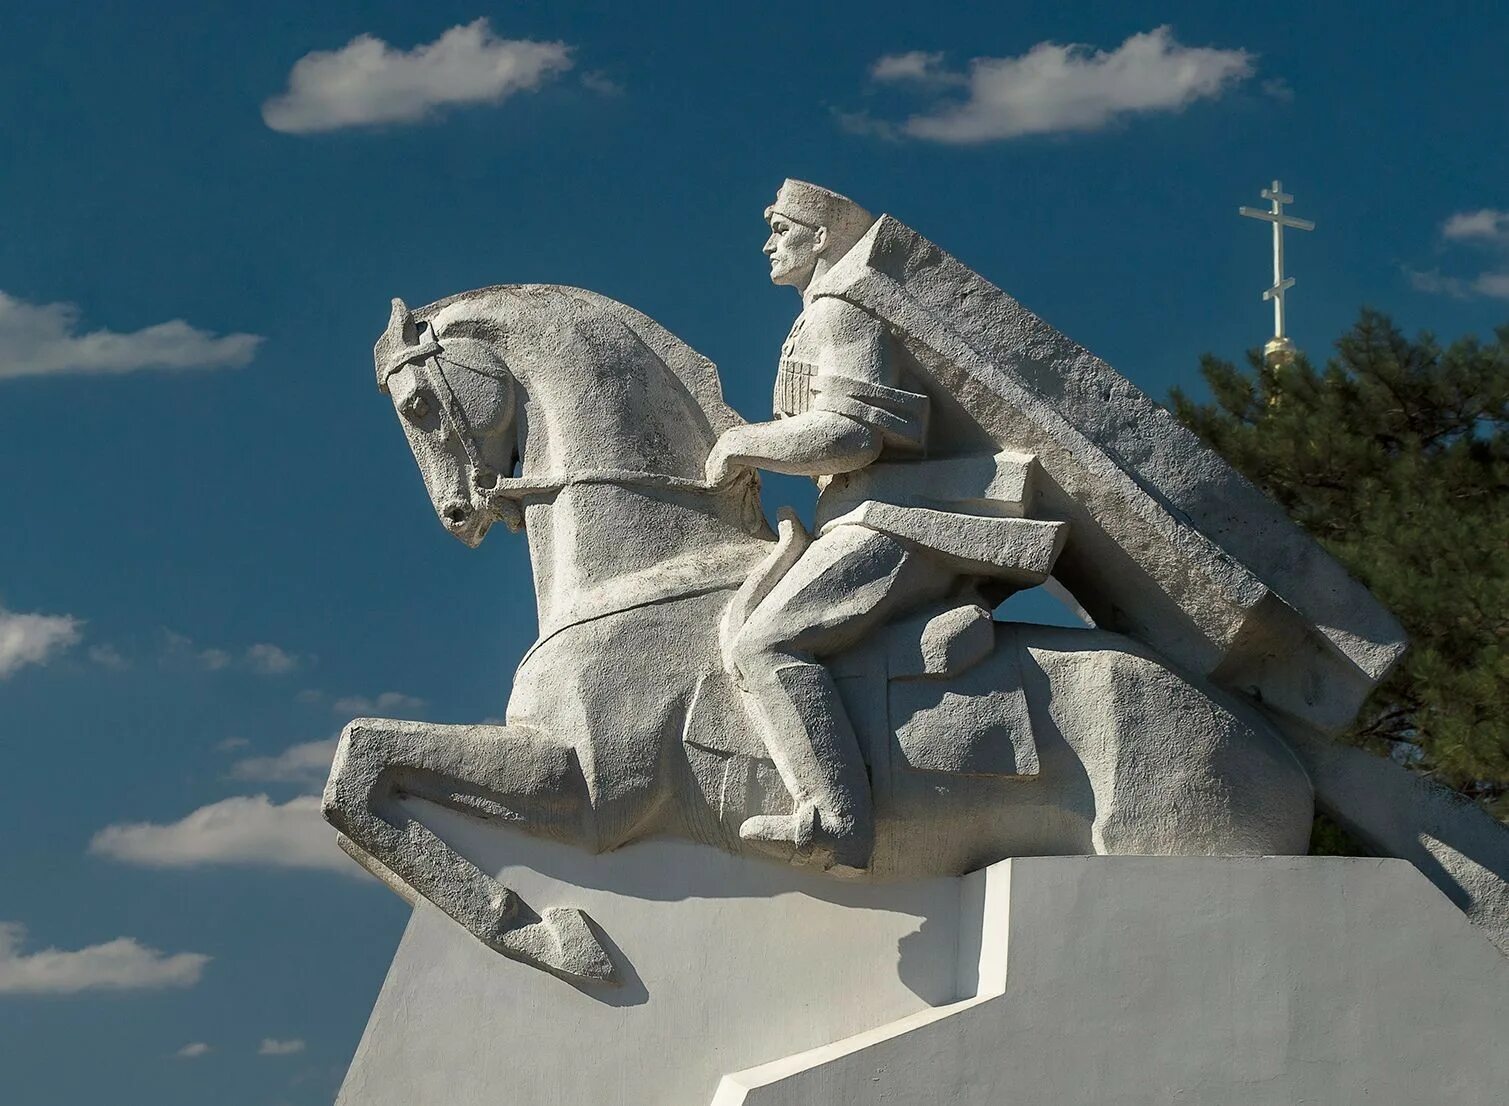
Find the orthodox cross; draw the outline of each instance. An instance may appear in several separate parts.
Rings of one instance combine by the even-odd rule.
[[[1265,354],[1270,360],[1292,356],[1295,347],[1285,332],[1285,291],[1296,283],[1294,278],[1284,276],[1283,231],[1285,227],[1308,231],[1315,229],[1315,223],[1285,214],[1283,205],[1293,203],[1293,196],[1283,192],[1281,182],[1274,179],[1271,188],[1260,191],[1261,197],[1271,202],[1271,211],[1245,206],[1239,208],[1240,215],[1270,222],[1273,228],[1273,286],[1263,292],[1262,298],[1274,302],[1274,336],[1265,347]]]

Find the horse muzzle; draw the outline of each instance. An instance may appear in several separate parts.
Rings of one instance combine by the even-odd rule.
[[[489,513],[479,510],[471,503],[457,499],[448,502],[438,511],[440,520],[447,531],[470,548],[477,548],[481,543],[493,521]]]

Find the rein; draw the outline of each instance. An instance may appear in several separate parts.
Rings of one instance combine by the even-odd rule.
[[[385,390],[386,377],[407,364],[419,368],[439,400],[440,413],[449,431],[460,443],[471,471],[470,495],[473,511],[484,511],[516,531],[523,525],[519,501],[527,497],[554,494],[572,486],[593,485],[637,486],[707,494],[753,482],[757,474],[751,469],[741,470],[728,484],[716,485],[694,479],[667,474],[625,470],[592,470],[528,477],[511,477],[498,474],[483,461],[474,431],[443,369],[443,346],[431,333],[426,341],[416,332],[417,344],[400,348],[379,373],[380,385]],[[455,366],[496,380],[502,378],[456,361]],[[417,325],[429,331],[428,323],[422,322]]]
[[[592,485],[647,488],[701,495],[742,495],[746,513],[763,521],[756,496],[758,472],[743,468],[722,485],[672,474],[616,469],[593,469],[536,476],[504,476],[485,463],[477,436],[445,372],[445,349],[426,320],[416,323],[401,301],[394,300],[394,317],[376,352],[378,388],[387,393],[389,376],[412,365],[434,396],[445,432],[459,442],[471,475],[467,492],[472,512],[500,521],[514,531],[523,529],[523,499],[551,495],[573,486]],[[573,627],[643,606],[736,589],[766,554],[766,541],[751,532],[748,543],[737,543],[720,550],[694,550],[588,589],[546,626],[521,663],[520,670],[547,642]],[[452,359],[451,365],[504,384],[518,386],[507,372],[495,374]]]
[[[713,492],[732,485],[715,485],[692,479],[665,474],[625,470],[587,470],[579,472],[535,477],[498,478],[494,486],[481,491],[485,500],[516,500],[532,495],[551,494],[575,485],[605,484],[625,486],[635,485],[703,493]]]

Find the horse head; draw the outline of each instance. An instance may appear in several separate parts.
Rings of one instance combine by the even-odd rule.
[[[480,544],[494,521],[501,520],[516,530],[520,522],[517,505],[494,496],[499,480],[512,472],[516,458],[516,384],[494,343],[474,337],[448,335],[442,345],[431,322],[416,319],[401,299],[394,298],[389,325],[374,347],[378,387],[390,396],[438,516],[445,529],[471,548]]]
[[[715,367],[648,317],[596,293],[549,285],[495,286],[453,296],[412,312],[395,298],[389,324],[373,348],[379,388],[390,396],[442,526],[466,545],[476,547],[496,520],[516,531],[523,526],[526,497],[547,497],[573,485],[608,484],[657,487],[696,494],[731,508],[741,530],[760,537],[769,534],[758,505],[758,480],[753,473],[722,488],[703,484],[704,461],[721,431],[742,420],[724,403]]]

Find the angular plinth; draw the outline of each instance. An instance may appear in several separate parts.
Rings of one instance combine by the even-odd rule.
[[[345,1106],[545,1106],[632,1106],[1034,1102],[1344,1103],[1497,1102],[1509,1079],[1509,962],[1417,872],[1404,862],[1337,858],[1044,858],[1003,862],[970,877],[877,888],[844,887],[680,842],[651,842],[602,858],[477,828],[455,819],[447,836],[496,867],[532,904],[582,907],[600,926],[628,982],[616,990],[573,985],[488,952],[432,907],[415,911],[338,1101]]]
[[[341,1106],[654,1106],[710,1102],[723,1074],[839,1039],[958,997],[958,939],[961,911],[959,880],[938,880],[886,888],[849,887],[684,842],[652,841],[602,857],[477,826],[432,809],[424,816],[469,856],[492,868],[537,911],[560,905],[585,910],[597,926],[624,982],[619,988],[571,983],[492,953],[432,906],[421,904],[408,927],[338,1100]]]

